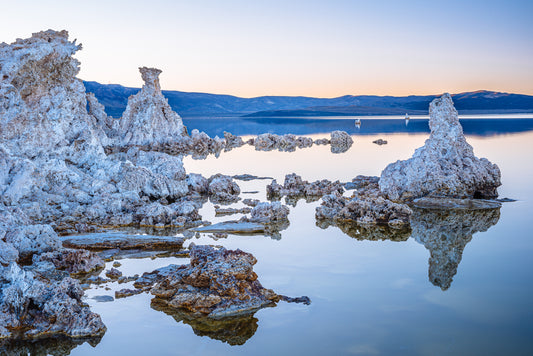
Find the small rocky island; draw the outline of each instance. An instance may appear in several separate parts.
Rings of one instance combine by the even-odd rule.
[[[274,150],[290,152],[317,144],[330,144],[332,153],[343,153],[351,147],[353,140],[346,132],[333,131],[329,139],[314,140],[293,135],[263,134],[247,141],[226,132],[223,139],[193,130],[189,134],[179,115],[171,109],[161,91],[158,69],[142,67],[140,71],[144,84],[140,92],[129,98],[126,110],[120,118],[109,117],[94,95],[86,92],[78,74],[80,64],[73,56],[82,46],[68,40],[68,32],[48,30],[10,44],[0,43],[0,340],[30,340],[61,336],[75,339],[101,336],[107,330],[101,319],[84,302],[82,284],[102,283],[102,277],[89,276],[118,255],[172,253],[190,257],[189,265],[172,265],[130,278],[113,269],[106,272],[108,279],[134,282],[135,289],[117,292],[116,298],[147,292],[153,295],[152,306],[192,325],[200,332],[222,338],[225,326],[234,325],[240,336],[227,339],[234,344],[242,344],[257,328],[253,312],[281,301],[310,304],[308,297],[290,298],[263,287],[253,269],[256,259],[250,253],[218,247],[191,244],[184,249],[185,233],[213,232],[218,234],[251,232],[274,236],[289,225],[290,208],[279,201],[284,196],[288,205],[295,205],[299,199],[322,202],[316,210],[317,225],[324,228],[333,225],[358,238],[375,240],[389,238],[404,242],[411,234],[431,251],[430,276],[432,281],[444,289],[449,287],[457,265],[439,266],[440,255],[455,261],[461,256],[431,238],[431,221],[439,221],[453,229],[464,215],[440,215],[432,210],[429,218],[425,209],[498,209],[499,203],[494,201],[500,181],[500,169],[486,159],[478,159],[464,137],[451,97],[447,93],[430,104],[430,137],[411,159],[390,164],[379,177],[356,176],[351,182],[306,181],[296,174],[287,174],[283,186],[274,180],[267,187],[269,202],[243,201],[248,207],[236,211],[246,215],[239,220],[215,224],[203,220],[199,210],[206,201],[219,204],[239,201],[241,192],[235,178],[219,174],[208,177],[185,172],[182,159],[184,155],[200,158],[249,144],[259,151]],[[183,236],[153,236],[116,233],[118,227],[178,228]],[[469,236],[495,223],[499,212],[482,214],[484,223],[474,223],[480,213],[466,215]],[[462,250],[466,243],[451,233],[448,238]],[[234,214],[235,210],[218,208],[219,214]]]

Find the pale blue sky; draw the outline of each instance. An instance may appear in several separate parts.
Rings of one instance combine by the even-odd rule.
[[[77,56],[82,63],[80,78],[130,86],[141,86],[138,66],[152,66],[162,69],[161,81],[163,89],[231,94],[245,97],[264,95],[302,95],[328,97],[350,94],[402,95],[468,91],[482,89],[533,94],[533,1],[344,1],[236,0],[214,1],[205,0],[187,1],[154,0],[150,1],[55,0],[27,1],[0,0],[0,41],[9,42],[43,29],[65,29],[85,47]]]

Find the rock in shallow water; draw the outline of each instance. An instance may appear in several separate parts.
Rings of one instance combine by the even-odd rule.
[[[412,158],[405,161],[399,161],[390,164],[383,170],[379,182],[380,190],[390,199],[396,201],[408,201],[422,196],[439,197],[470,198],[492,198],[497,197],[497,187],[501,185],[499,167],[484,158],[479,159],[474,155],[472,146],[467,143],[450,95],[446,94],[432,101],[429,108],[430,117],[429,122],[431,133],[424,146],[416,150]]]
[[[253,265],[257,262],[254,256],[240,250],[228,250],[224,248],[216,249],[210,246],[197,246],[191,243],[190,250],[191,264],[179,266],[169,266],[150,273],[146,273],[134,283],[136,288],[145,288],[155,283],[151,290],[154,296],[154,301],[163,306],[186,312],[191,316],[207,316],[211,318],[221,318],[235,315],[248,314],[267,306],[272,306],[280,300],[284,300],[308,303],[308,297],[297,298],[289,298],[278,295],[272,290],[263,288],[253,270]]]

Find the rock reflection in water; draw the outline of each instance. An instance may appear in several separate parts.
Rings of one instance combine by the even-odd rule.
[[[342,221],[320,220],[315,224],[322,229],[326,229],[330,226],[336,226],[343,232],[349,236],[358,240],[372,240],[370,241],[388,240],[400,242],[401,241],[407,241],[412,232],[408,225],[400,228],[392,228],[386,225],[382,225],[362,226],[352,221],[340,222]]]
[[[195,334],[199,336],[207,336],[212,339],[228,343],[230,345],[243,345],[254,335],[258,327],[258,320],[254,315],[255,313],[217,319],[206,317],[198,317],[198,315],[168,307],[154,299],[150,305],[154,310],[161,311],[173,317],[178,322],[182,322],[191,326]]]
[[[465,247],[471,240],[475,233],[485,231],[498,222],[500,215],[500,209],[469,210],[449,209],[421,209],[415,208],[411,217],[412,237],[427,248],[430,252],[429,265],[429,279],[434,286],[439,286],[443,291],[447,290],[451,285],[453,278],[456,274]]]
[[[23,356],[30,355],[34,356],[45,355],[52,355],[57,356],[70,355],[72,350],[86,342],[93,347],[97,346],[101,340],[101,337],[89,338],[53,337],[39,340],[6,340],[0,341],[0,355],[18,355]]]

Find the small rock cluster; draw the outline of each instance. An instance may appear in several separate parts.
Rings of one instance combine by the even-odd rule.
[[[267,197],[270,199],[278,199],[284,196],[287,196],[291,198],[305,198],[308,200],[316,200],[324,195],[334,193],[332,192],[344,193],[344,184],[339,182],[340,181],[333,182],[326,180],[311,182],[305,181],[299,176],[294,173],[285,176],[284,184],[282,185],[278,184],[276,180],[273,180],[271,184],[267,186]]]

